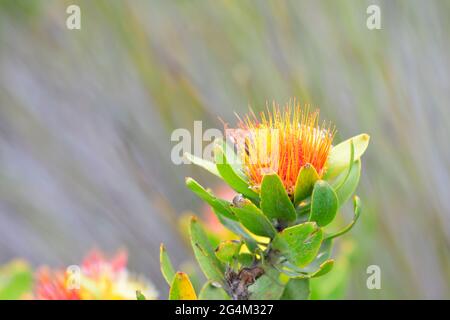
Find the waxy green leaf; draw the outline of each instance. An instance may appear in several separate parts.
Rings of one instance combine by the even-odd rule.
[[[276,230],[266,216],[262,212],[261,210],[248,200],[244,200],[244,203],[240,207],[232,206],[231,209],[235,214],[238,218],[241,223],[251,232],[256,235],[268,237],[272,238],[276,235]]]
[[[339,188],[335,189],[337,197],[338,197],[340,206],[346,203],[354,193],[359,183],[361,172],[361,159],[354,162],[348,175],[346,175],[346,180],[341,184],[340,184]]]
[[[186,152],[187,153],[184,153],[185,158],[187,159],[194,164],[206,170],[220,178],[221,178],[221,176],[217,169],[215,164],[212,162],[195,156],[191,154]]]
[[[248,290],[250,294],[250,300],[278,300],[283,293],[284,289],[284,284],[281,283],[279,279],[279,272],[272,268],[267,268],[264,274],[257,279],[253,284],[248,287]]]
[[[315,263],[317,259],[310,264],[306,267],[302,268],[298,268],[295,266],[289,265],[289,263],[284,263],[284,267],[277,269],[281,272],[287,275],[292,279],[308,279],[318,277],[324,275],[329,272],[333,268],[334,264],[334,259],[329,259],[325,260],[319,264]]]
[[[244,229],[238,221],[232,220],[220,215],[219,216],[216,212],[216,215],[221,223],[229,230],[234,233],[240,236],[244,241],[247,247],[251,252],[255,252],[255,251],[258,247],[258,245],[255,239],[245,230]]]
[[[188,188],[192,191],[199,197],[210,205],[217,213],[222,215],[232,220],[237,220],[237,219],[231,210],[230,205],[227,201],[220,199],[216,197],[210,192],[204,189],[198,182],[193,179],[188,177],[186,180],[186,184]]]
[[[214,282],[208,281],[203,287],[200,292],[199,295],[199,300],[228,300],[232,299],[230,297],[224,289],[215,285]]]
[[[169,300],[197,300],[196,294],[191,282],[190,282],[189,278],[186,273],[181,272],[177,272],[175,275],[170,288],[169,296]]]
[[[351,144],[353,141],[354,147],[354,160],[358,160],[366,150],[369,144],[370,136],[366,134],[360,134],[349,139],[337,145],[332,147],[327,162],[327,170],[324,175],[323,179],[328,180],[332,179],[336,177],[344,171],[348,167],[350,158],[351,150]]]
[[[334,260],[332,259],[328,259],[322,263],[315,269],[311,272],[307,272],[302,269],[300,270],[293,268],[295,269],[285,270],[287,269],[282,270],[282,272],[288,275],[293,279],[308,279],[318,277],[326,274],[331,271],[334,265]]]
[[[319,176],[317,172],[311,164],[307,164],[301,168],[297,178],[294,194],[294,205],[296,206],[302,201],[311,195],[316,181],[319,180]]]
[[[247,253],[240,253],[238,257],[238,262],[244,267],[249,267],[253,264],[255,256],[253,254]]]
[[[231,164],[228,163],[227,158],[224,152],[221,142],[216,142],[214,147],[214,151],[215,159],[217,170],[225,182],[232,188],[246,197],[257,203],[259,202],[259,195],[254,190],[250,189],[248,182],[243,179],[234,169]]]
[[[336,215],[337,211],[339,207],[339,202],[335,192],[331,186],[325,181],[320,180],[315,183],[311,199],[311,209],[309,219],[309,221],[313,221],[317,223],[321,227],[325,226],[332,222]]]
[[[333,181],[333,183],[332,184],[335,190],[335,191],[339,189],[347,179],[351,171],[355,161],[354,158],[354,145],[353,141],[351,141],[350,146],[350,158],[348,166],[346,172],[346,174],[342,173],[339,177],[341,178],[336,180],[338,181]]]
[[[285,287],[283,294],[280,299],[283,300],[308,300],[310,293],[310,289],[309,280],[307,279],[294,279],[294,278],[289,280]]]
[[[216,255],[219,260],[225,263],[230,263],[235,258],[236,258],[239,253],[240,249],[242,245],[242,242],[237,240],[224,240],[226,241],[222,241],[216,249],[215,252]]]
[[[263,177],[261,188],[261,208],[264,214],[271,219],[277,219],[282,221],[291,222],[296,219],[296,212],[294,207],[286,191],[280,178],[277,174],[268,174]]]
[[[306,266],[302,268],[298,271],[309,273],[315,272],[315,270],[319,269],[320,265],[324,262],[329,259],[331,255],[332,245],[332,239],[326,238],[325,239],[325,235],[317,254],[313,261],[311,262]]]
[[[160,264],[161,272],[164,278],[170,286],[172,282],[175,275],[175,271],[168,255],[164,245],[162,243],[160,246]]]
[[[272,243],[272,247],[277,250],[289,261],[298,267],[302,267],[313,261],[317,254],[321,244],[322,238],[322,231],[315,222],[308,222],[287,228],[277,234]]]
[[[201,269],[205,275],[208,279],[219,283],[223,283],[223,276],[225,271],[225,267],[222,263],[216,256],[214,251],[204,231],[201,226],[196,217],[192,217],[190,223],[190,230],[191,244],[193,248],[196,259],[199,264]]]
[[[310,275],[310,278],[313,278],[321,276],[326,274],[331,271],[334,265],[334,260],[332,259],[328,259],[330,260],[327,260],[320,265],[319,269]]]

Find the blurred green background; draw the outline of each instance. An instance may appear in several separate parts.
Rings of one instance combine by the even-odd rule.
[[[175,166],[170,159],[172,131],[177,128],[193,129],[193,120],[203,120],[203,128],[223,128],[218,116],[231,124],[235,122],[234,112],[245,113],[250,105],[257,111],[273,100],[283,104],[292,97],[321,108],[321,118],[333,121],[338,130],[335,142],[362,132],[371,134],[371,143],[363,161],[363,175],[358,191],[365,207],[361,219],[348,238],[354,238],[355,251],[348,266],[348,284],[344,297],[360,299],[450,298],[450,30],[450,1],[401,0],[393,1],[328,0],[318,1],[253,1],[35,0],[0,0],[0,265],[15,257],[24,257],[34,265],[47,264],[54,266],[75,263],[94,245],[109,252],[124,246],[130,251],[130,269],[143,273],[157,285],[163,297],[167,289],[159,272],[158,251],[160,242],[165,242],[177,265],[190,258],[191,253],[178,232],[177,216],[188,210],[199,212],[202,204],[184,186],[184,177],[190,174],[210,187],[219,181],[191,165]],[[82,29],[74,32],[66,28],[66,6],[78,3],[82,14]],[[382,30],[368,30],[366,9],[372,3],[381,7]],[[382,290],[368,290],[366,268],[374,264],[380,266]]]

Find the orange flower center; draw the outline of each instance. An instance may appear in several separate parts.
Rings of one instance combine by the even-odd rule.
[[[283,182],[284,186],[290,195],[293,192],[299,171],[306,164],[311,164],[321,177],[327,168],[325,168],[335,131],[329,124],[319,125],[319,111],[309,112],[309,107],[302,109],[298,104],[294,107],[287,105],[282,112],[279,107],[274,105],[272,112],[261,113],[259,121],[253,112],[238,122],[239,129],[227,130],[227,134],[235,144],[244,168],[244,172],[253,188],[259,189],[264,175],[270,173],[277,173]]]

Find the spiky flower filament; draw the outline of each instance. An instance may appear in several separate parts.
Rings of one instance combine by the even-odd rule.
[[[270,173],[277,173],[289,194],[293,193],[299,171],[306,164],[311,164],[320,176],[324,174],[335,131],[330,124],[319,124],[319,111],[310,112],[308,106],[303,109],[298,103],[293,106],[289,103],[282,111],[279,106],[274,104],[272,112],[268,109],[267,113],[260,112],[260,121],[253,112],[239,120],[238,126],[240,130],[230,132],[243,165],[244,171],[252,188],[259,189],[264,175]]]

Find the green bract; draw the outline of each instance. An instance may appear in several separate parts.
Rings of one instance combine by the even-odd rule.
[[[247,201],[239,207],[232,207],[232,210],[238,218],[241,223],[245,227],[251,232],[256,235],[272,238],[276,235],[276,231],[274,227],[269,220],[256,205],[247,200]]]
[[[286,191],[280,178],[277,174],[268,174],[263,177],[261,188],[261,208],[263,212],[268,218],[280,221],[291,222],[296,219],[296,213],[295,208],[290,199]]]
[[[317,172],[313,166],[309,164],[302,167],[298,175],[295,187],[294,194],[294,205],[297,205],[311,195],[315,182],[319,180],[319,176]]]
[[[274,249],[279,251],[282,255],[282,256],[295,265],[299,267],[305,266],[315,258],[320,247],[322,239],[322,230],[313,222],[308,222],[287,228],[277,234],[272,244]]]
[[[230,300],[230,297],[224,289],[210,281],[207,281],[201,290],[199,294],[199,300]]]
[[[351,153],[351,144],[354,144],[355,151],[354,160],[358,160],[363,154],[367,148],[370,140],[370,136],[366,134],[362,134],[351,138],[337,145],[332,148],[327,162],[328,168],[325,174],[324,179],[331,179],[337,176],[344,171],[348,166],[350,161]]]
[[[336,215],[339,205],[338,197],[332,187],[325,181],[320,180],[315,183],[312,194],[311,199],[311,207],[309,221],[315,221],[318,225],[322,227],[327,225],[332,222]]]
[[[242,245],[242,242],[235,240],[225,240],[227,241],[222,241],[216,249],[215,252],[216,255],[219,260],[225,263],[229,263],[233,261],[232,260],[236,258]]]
[[[225,143],[219,140],[214,144],[214,163],[186,153],[186,158],[220,178],[236,192],[236,197],[232,202],[219,198],[190,177],[186,179],[186,186],[202,200],[209,204],[223,226],[235,235],[235,240],[224,239],[214,248],[208,238],[208,230],[204,230],[195,216],[191,219],[189,228],[191,244],[197,261],[207,280],[198,294],[200,299],[309,299],[310,293],[310,281],[331,271],[335,262],[331,257],[331,250],[334,239],[348,232],[355,224],[360,215],[361,209],[360,199],[354,193],[358,185],[361,173],[361,157],[367,148],[369,141],[368,134],[361,134],[332,147],[323,171],[317,171],[313,165],[306,163],[299,170],[295,185],[291,190],[286,190],[282,178],[276,172],[263,175],[260,186],[252,186],[249,181],[241,164],[236,162],[237,156]],[[164,247],[161,246],[160,258],[162,274],[170,286],[170,299],[191,299],[197,296],[187,275],[180,272],[176,273]],[[354,219],[337,232],[331,233],[326,228],[335,220],[340,208],[353,196]]]
[[[197,262],[199,263],[201,269],[207,278],[212,281],[219,283],[223,283],[223,276],[225,269],[224,264],[219,260],[215,254],[214,250],[209,242],[206,234],[195,217],[192,217],[190,224],[190,232],[191,242]]]

